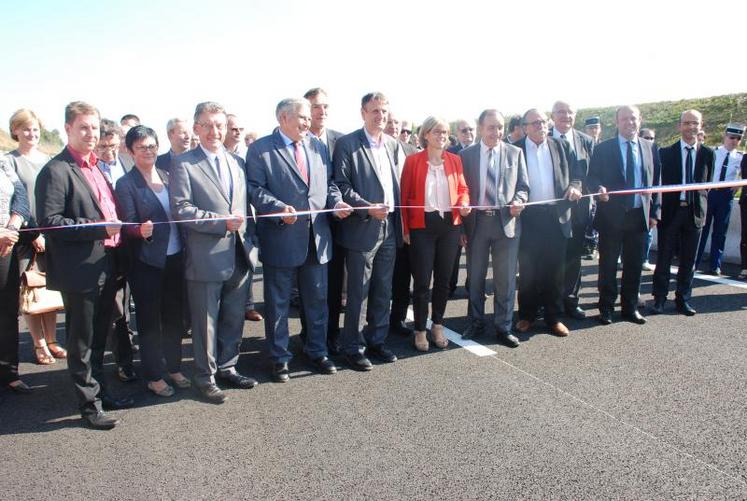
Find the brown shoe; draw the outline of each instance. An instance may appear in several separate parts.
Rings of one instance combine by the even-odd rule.
[[[254,310],[249,310],[245,312],[245,319],[251,321],[262,321],[263,317],[258,311]]]
[[[553,334],[559,337],[565,337],[569,335],[569,329],[561,322],[556,322],[550,326],[550,329]]]
[[[437,324],[433,324],[431,330],[431,340],[438,348],[443,349],[447,349],[449,342],[445,335],[443,331],[443,325]]]
[[[429,343],[427,339],[426,331],[415,331],[414,336],[413,344],[417,351],[423,352],[427,352],[429,349]]]
[[[516,330],[521,333],[525,333],[529,331],[532,327],[533,323],[527,320],[519,320],[516,325]]]

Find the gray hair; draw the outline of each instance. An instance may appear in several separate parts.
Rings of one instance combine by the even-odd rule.
[[[188,126],[188,120],[182,118],[176,117],[168,120],[166,127],[167,134],[171,132],[179,123],[182,123]]]
[[[281,115],[291,112],[295,113],[300,109],[305,106],[310,108],[310,104],[308,100],[304,98],[287,98],[282,100],[277,104],[276,109],[276,118],[279,122]]]
[[[216,114],[219,113],[225,114],[225,109],[219,104],[215,102],[208,101],[206,102],[202,102],[198,104],[195,109],[194,117],[194,121],[198,122],[199,117],[204,113]]]

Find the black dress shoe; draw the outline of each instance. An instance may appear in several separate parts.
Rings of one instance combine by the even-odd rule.
[[[392,363],[397,361],[397,358],[395,354],[383,344],[373,346],[369,346],[366,351],[367,354],[373,356],[379,360],[386,363]]]
[[[584,310],[577,306],[571,308],[566,308],[565,312],[567,316],[576,320],[582,320],[586,318],[586,314]]]
[[[218,374],[218,378],[222,381],[235,388],[244,389],[251,389],[257,386],[258,382],[253,378],[242,375],[237,372],[228,372],[230,373]]]
[[[101,394],[100,397],[101,403],[104,410],[117,410],[129,408],[133,406],[135,402],[132,397],[126,397],[118,399],[114,398],[107,394]]]
[[[600,309],[599,320],[600,324],[605,325],[610,325],[612,322],[612,310],[610,309]]]
[[[509,347],[514,348],[518,347],[520,343],[519,340],[512,332],[508,331],[509,332],[497,332],[496,334],[499,342]]]
[[[665,300],[663,300],[655,299],[654,303],[653,304],[650,308],[651,313],[656,314],[663,314],[664,310]]]
[[[691,307],[687,301],[678,301],[676,304],[677,310],[678,312],[683,314],[687,316],[692,316],[696,314],[696,310]]]
[[[318,372],[329,375],[337,373],[337,369],[334,363],[328,357],[324,356],[311,360],[312,365],[315,367]]]
[[[89,427],[93,429],[100,430],[110,430],[114,428],[119,422],[119,420],[115,418],[108,415],[102,411],[100,411],[94,414],[83,416],[84,423]]]
[[[483,327],[481,323],[477,322],[473,322],[467,326],[467,328],[461,333],[462,339],[474,339],[480,336],[483,332]]]
[[[214,404],[221,404],[225,402],[227,398],[225,394],[215,383],[210,383],[202,386],[197,385],[197,389],[203,398],[207,401]]]
[[[347,362],[351,368],[357,371],[372,371],[373,366],[369,359],[365,355],[358,353],[351,355],[349,354],[345,356]]]
[[[633,312],[624,311],[622,314],[622,318],[630,322],[642,325],[646,323],[647,319],[636,310],[631,311]]]
[[[289,374],[289,368],[287,362],[273,363],[272,373],[272,377],[273,381],[283,383],[288,382],[290,377]]]
[[[117,376],[120,381],[125,382],[132,382],[137,380],[137,376],[132,367],[120,366],[117,371]]]
[[[390,323],[390,331],[404,337],[408,337],[413,335],[413,330],[409,327],[407,325],[405,321],[400,321],[398,322]]]

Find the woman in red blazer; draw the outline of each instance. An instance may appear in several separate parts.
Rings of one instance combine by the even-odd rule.
[[[461,217],[470,213],[468,188],[464,179],[461,160],[458,156],[445,151],[448,142],[449,126],[446,121],[430,116],[424,122],[419,132],[419,138],[424,150],[406,158],[401,178],[401,198],[404,240],[410,244],[410,261],[414,282],[413,305],[415,321],[415,348],[420,351],[427,351],[429,346],[426,330],[428,311],[428,293],[432,275],[433,283],[431,317],[432,321],[431,340],[438,348],[445,349],[449,343],[443,332],[442,321],[449,293],[449,282],[458,248],[460,236]]]

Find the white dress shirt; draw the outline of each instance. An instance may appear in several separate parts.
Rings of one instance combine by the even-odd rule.
[[[394,212],[396,203],[394,193],[393,179],[392,172],[393,167],[386,149],[383,137],[383,132],[379,141],[373,138],[364,127],[364,132],[369,142],[376,169],[381,183],[384,194],[384,199],[383,203],[387,205],[390,213]]]
[[[742,156],[735,148],[729,153],[723,145],[717,148],[715,152],[715,160],[713,181],[717,182],[720,181],[721,170],[727,153],[729,157],[726,174],[724,182],[737,181],[741,176],[740,167]]]
[[[690,145],[685,142],[681,139],[680,142],[682,162],[681,166],[682,184],[686,184],[687,174],[686,170],[687,168],[687,154],[688,152],[687,147],[691,147],[692,169],[693,169],[692,176],[693,181],[694,177],[696,158],[698,150],[698,142],[696,141],[694,145]],[[683,190],[680,194],[680,201],[687,201],[687,192]]]
[[[434,165],[428,162],[428,171],[425,183],[425,212],[438,212],[442,218],[444,213],[450,211],[450,196],[448,182],[445,172],[443,163],[439,165]]]
[[[528,178],[530,188],[529,195],[529,202],[552,200],[556,198],[555,193],[553,170],[553,166],[547,141],[544,141],[541,145],[536,145],[531,139],[526,138],[526,146]]]

